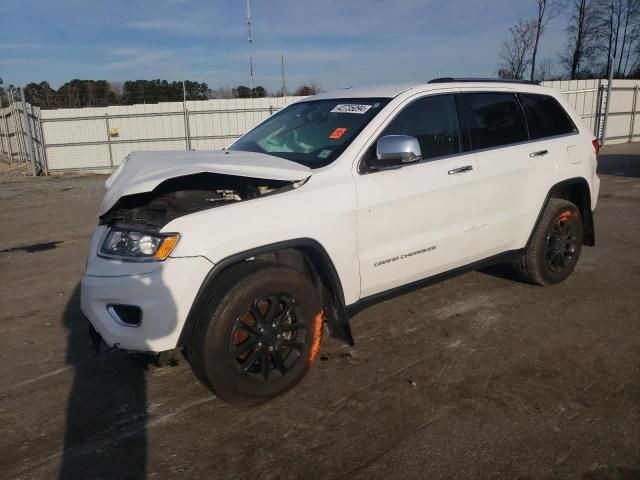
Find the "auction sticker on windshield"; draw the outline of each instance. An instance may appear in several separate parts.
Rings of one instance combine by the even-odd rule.
[[[330,139],[340,139],[344,134],[347,130],[347,128],[336,128],[329,136]]]
[[[366,113],[371,107],[371,105],[361,104],[337,104],[329,113],[343,113],[362,114]]]

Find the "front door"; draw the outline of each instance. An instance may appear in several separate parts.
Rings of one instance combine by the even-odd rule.
[[[455,97],[451,94],[426,96],[412,102],[399,113],[384,130],[382,135],[408,135],[416,137],[420,144],[423,161],[397,169],[357,173],[355,179],[358,203],[357,220],[358,248],[361,276],[361,296],[365,297],[464,265],[478,259],[473,240],[475,205],[474,187],[478,172],[474,153],[463,154]],[[366,155],[375,155],[375,144]]]

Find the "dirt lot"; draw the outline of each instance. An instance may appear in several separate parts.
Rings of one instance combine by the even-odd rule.
[[[639,479],[640,469],[640,144],[610,147],[601,158],[602,188],[596,216],[597,248],[586,248],[574,274],[566,283],[550,288],[539,288],[503,278],[498,270],[468,274],[372,307],[352,320],[357,347],[349,349],[330,339],[324,341],[320,358],[305,380],[286,396],[257,409],[239,410],[220,402],[199,384],[184,361],[171,368],[146,368],[117,351],[96,356],[89,344],[86,325],[78,309],[77,287],[105,178],[96,176],[28,179],[14,173],[0,176],[0,406],[0,478],[234,478],[297,479],[446,478]],[[46,243],[44,247],[12,251],[8,248]]]

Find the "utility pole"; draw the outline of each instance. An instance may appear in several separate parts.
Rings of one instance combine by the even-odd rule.
[[[281,90],[282,92],[282,96],[285,97],[287,96],[287,90],[285,78],[285,69],[284,58],[284,54],[282,54],[281,57],[281,72],[282,86]]]
[[[246,8],[248,35],[249,58],[250,78],[250,97],[253,93],[254,83],[254,71],[252,53],[252,46],[253,40],[252,29],[252,25],[250,5],[250,0],[246,0]]]
[[[616,57],[617,52],[613,51],[611,61],[610,59],[611,65],[609,71],[609,76],[608,81],[605,108],[604,117],[603,122],[602,135],[600,142],[603,147],[605,145],[608,119],[609,115],[610,106],[612,91],[613,73]]]

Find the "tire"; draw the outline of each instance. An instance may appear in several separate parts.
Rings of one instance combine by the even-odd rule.
[[[552,198],[547,205],[519,265],[521,273],[525,281],[544,286],[560,283],[571,274],[580,256],[583,239],[583,225],[580,211],[573,203],[562,199]]]
[[[230,403],[246,406],[259,405],[290,390],[299,382],[313,363],[318,352],[322,334],[323,311],[317,290],[307,276],[293,268],[260,261],[248,261],[231,268],[216,279],[215,286],[196,309],[195,322],[187,347],[187,357],[199,379],[219,397]]]

